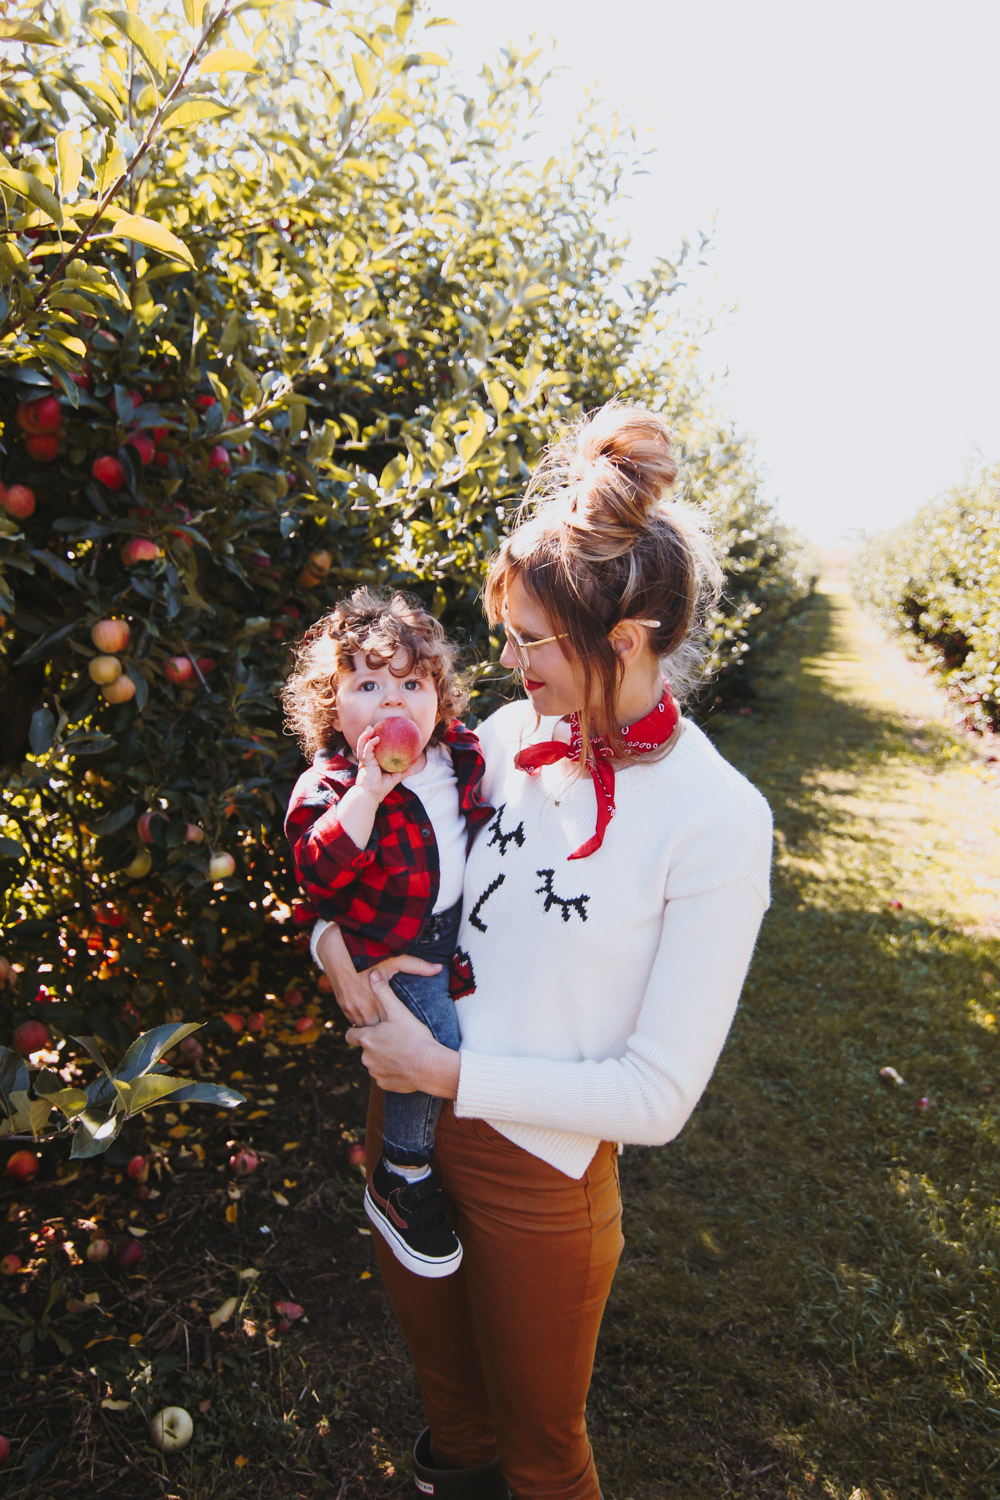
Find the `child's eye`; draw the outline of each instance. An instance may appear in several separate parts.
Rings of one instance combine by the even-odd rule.
[[[407,689],[420,691],[423,687],[426,679],[412,678],[405,681],[403,685]]]
[[[368,679],[358,684],[358,692],[367,692],[369,689],[374,690],[376,687],[376,683],[372,680]]]

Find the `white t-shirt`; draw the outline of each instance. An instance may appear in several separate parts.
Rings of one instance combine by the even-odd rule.
[[[403,777],[402,783],[420,799],[434,832],[440,862],[440,886],[437,900],[433,909],[435,913],[444,912],[457,903],[462,895],[468,834],[465,821],[460,810],[457,780],[451,755],[445,746],[427,746],[425,754],[426,763],[421,771]]]

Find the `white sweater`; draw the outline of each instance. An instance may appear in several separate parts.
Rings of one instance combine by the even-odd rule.
[[[474,841],[466,871],[459,949],[472,966],[475,991],[457,1002],[463,1043],[456,1114],[486,1119],[499,1133],[573,1178],[582,1176],[601,1140],[660,1145],[677,1136],[709,1081],[730,1027],[769,894],[771,818],[767,803],[689,720],[670,754],[658,761],[640,759],[616,771],[616,810],[600,849],[585,859],[567,859],[595,830],[596,798],[591,775],[573,778],[576,767],[563,760],[531,776],[512,765],[520,744],[553,738],[555,719],[539,721],[528,703],[520,702],[502,708],[478,729],[488,765],[483,795],[500,810]]]

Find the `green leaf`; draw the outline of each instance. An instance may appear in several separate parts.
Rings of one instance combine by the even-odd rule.
[[[117,832],[131,822],[135,815],[136,804],[130,801],[121,807],[88,825],[92,834],[98,837],[105,837]]]
[[[0,41],[12,41],[30,44],[49,45],[54,46],[59,45],[58,39],[40,27],[26,21],[3,19],[0,23]]]
[[[167,63],[164,49],[157,35],[148,24],[128,10],[99,13],[107,20],[133,44],[161,80],[165,75]]]
[[[203,1082],[197,1082],[186,1085],[171,1096],[174,1103],[193,1102],[211,1104],[223,1108],[232,1108],[246,1102],[245,1097],[227,1086]]]
[[[56,720],[51,710],[47,706],[35,711],[31,718],[29,730],[29,742],[32,753],[37,756],[44,754],[51,748],[55,737]]]
[[[112,229],[93,238],[128,238],[156,250],[172,259],[180,261],[194,269],[194,261],[190,250],[170,231],[156,221],[137,215],[126,215],[115,223]]]
[[[394,31],[397,39],[402,42],[406,36],[412,22],[414,11],[414,5],[413,0],[404,0],[397,9],[393,24]]]
[[[20,196],[26,198],[38,207],[58,226],[62,226],[63,218],[61,206],[55,195],[36,178],[30,174],[5,166],[0,166],[0,183],[9,188]]]
[[[52,572],[63,581],[78,589],[81,585],[73,568],[65,559],[57,557],[49,552],[36,549],[29,549],[29,555],[45,565]]]
[[[143,1074],[167,1052],[187,1036],[199,1029],[203,1023],[165,1023],[142,1034],[133,1041],[116,1071],[116,1076],[123,1081],[131,1081]]]
[[[509,394],[504,386],[496,381],[487,380],[485,383],[491,403],[500,416],[509,408]]]
[[[93,1036],[73,1036],[69,1039],[81,1044],[98,1065],[108,1081],[112,1081],[111,1072],[101,1050],[98,1039]]]
[[[133,1087],[130,1108],[130,1114],[135,1115],[175,1094],[182,1088],[187,1086],[187,1079],[159,1074],[147,1074],[139,1079]]]
[[[188,24],[193,27],[197,27],[201,25],[206,0],[183,0],[183,6],[185,18]]]
[[[202,76],[212,73],[221,73],[231,71],[256,72],[262,71],[256,59],[251,53],[236,48],[223,48],[208,54],[201,63],[199,72]]]
[[[175,102],[165,113],[163,119],[164,126],[185,126],[231,113],[229,107],[217,101],[206,99],[187,99]]]
[[[51,1113],[53,1106],[51,1099],[44,1098],[31,1101],[29,1107],[29,1127],[33,1136],[37,1136],[44,1127]]]
[[[77,1128],[74,1133],[72,1149],[70,1153],[71,1159],[77,1159],[96,1156],[106,1151],[125,1123],[125,1114],[108,1114],[103,1110],[89,1109],[79,1113]]]
[[[375,90],[375,82],[371,68],[366,58],[360,53],[353,53],[351,59],[357,80],[365,99],[373,97]]]
[[[74,141],[72,131],[64,130],[57,135],[56,143],[61,196],[64,200],[73,194],[78,186],[82,170],[83,158]]]
[[[6,1047],[0,1046],[0,1105],[6,1114],[14,1114],[16,1107],[11,1099],[14,1093],[27,1093],[30,1081],[28,1071],[22,1057],[16,1052]]]

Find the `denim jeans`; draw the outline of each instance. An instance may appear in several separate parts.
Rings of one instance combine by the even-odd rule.
[[[407,950],[411,955],[443,964],[442,972],[432,976],[398,973],[390,981],[391,987],[413,1015],[425,1023],[437,1041],[453,1050],[460,1048],[460,1033],[454,1004],[449,992],[449,968],[456,946],[461,913],[461,901],[447,911],[428,918],[417,937]],[[383,1150],[388,1160],[403,1166],[420,1166],[428,1160],[433,1149],[436,1128],[443,1100],[420,1092],[402,1094],[386,1093]]]

